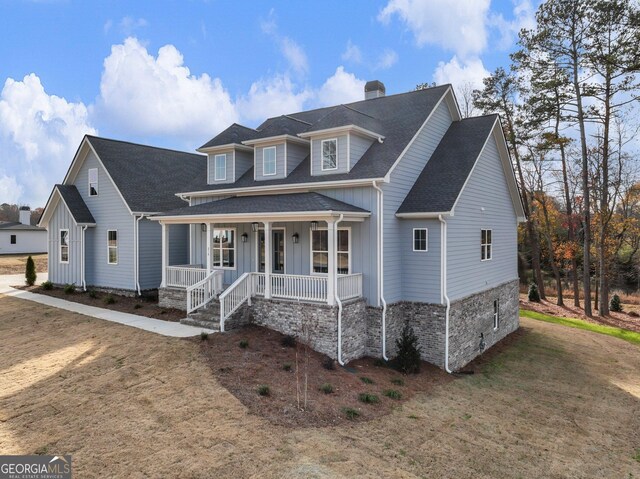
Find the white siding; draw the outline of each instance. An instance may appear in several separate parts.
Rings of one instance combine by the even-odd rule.
[[[0,255],[5,254],[42,253],[47,252],[47,232],[44,230],[0,230]],[[16,235],[16,244],[11,244],[11,236]]]

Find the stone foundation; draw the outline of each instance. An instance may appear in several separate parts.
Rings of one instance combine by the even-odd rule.
[[[187,296],[186,289],[170,288],[158,288],[158,304],[160,307],[173,308],[184,311],[186,311],[187,303]]]

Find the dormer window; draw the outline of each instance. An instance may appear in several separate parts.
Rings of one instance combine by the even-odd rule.
[[[266,176],[276,175],[276,147],[274,146],[272,147],[265,147],[263,150],[263,175]]]
[[[90,168],[88,171],[88,182],[89,196],[98,196],[98,168]]]
[[[322,154],[322,171],[333,170],[337,169],[337,139],[329,139],[325,140],[322,140],[321,148]]]
[[[226,180],[226,162],[227,154],[218,154],[220,155],[215,155],[214,160],[214,175],[215,181]]]

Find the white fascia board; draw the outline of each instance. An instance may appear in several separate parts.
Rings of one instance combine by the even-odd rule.
[[[422,212],[400,213],[396,213],[395,216],[399,218],[410,219],[436,219],[440,216],[450,216],[450,217],[454,216],[453,209],[452,211],[440,212]]]
[[[221,222],[279,221],[285,219],[291,221],[308,221],[330,219],[344,216],[344,221],[359,222],[372,215],[368,212],[345,212],[333,211],[284,212],[249,213],[227,214],[211,214],[191,215],[163,216],[149,217],[150,220],[166,223],[175,223],[179,224],[184,223]]]
[[[292,135],[286,134],[284,135],[279,135],[275,136],[249,140],[243,141],[242,144],[247,146],[264,144],[276,142],[287,141],[297,142],[298,143],[308,145],[310,140],[306,140]]]
[[[244,145],[240,143],[230,143],[228,144],[215,146],[204,148],[199,148],[195,150],[202,153],[214,153],[220,151],[226,150],[235,149],[248,152],[253,151],[252,147]]]
[[[385,136],[367,129],[352,124],[350,125],[335,127],[322,130],[317,130],[309,132],[304,132],[297,135],[301,138],[308,138],[324,136],[328,135],[345,134],[353,132],[372,138],[375,140],[384,140]]]

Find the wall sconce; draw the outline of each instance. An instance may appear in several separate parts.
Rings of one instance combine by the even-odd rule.
[[[311,224],[311,230],[313,231],[317,230],[318,226],[318,222],[316,221],[311,221],[310,226]]]
[[[292,240],[294,244],[298,244],[299,242],[299,235],[298,233],[294,233],[292,236]]]
[[[248,239],[248,235],[247,233],[243,233],[241,236],[241,239],[243,243],[246,243]]]
[[[207,228],[205,223],[202,223],[201,226],[201,230],[202,232],[206,232]]]
[[[251,224],[251,228],[252,232],[257,232],[259,227],[259,223],[258,222],[254,222]]]

